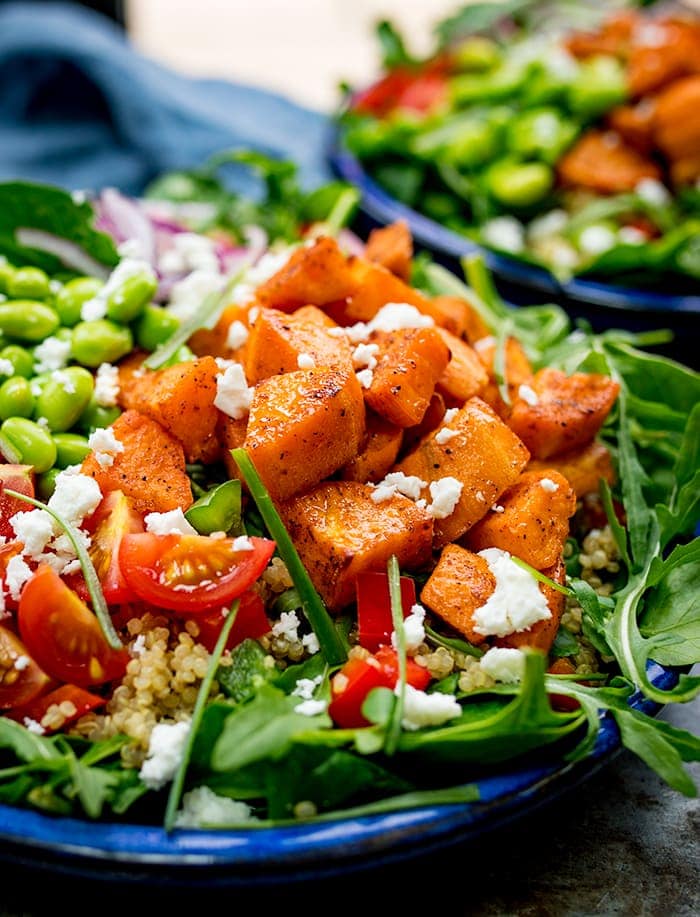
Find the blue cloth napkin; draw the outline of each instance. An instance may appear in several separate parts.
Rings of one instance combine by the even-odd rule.
[[[137,53],[118,24],[84,7],[69,3],[14,2],[0,4],[0,179],[18,178],[53,183],[74,190],[95,191],[109,185],[137,195],[151,179],[163,171],[200,165],[209,154],[233,147],[251,148],[297,162],[301,183],[308,188],[331,178],[325,158],[329,118],[278,95],[251,86],[222,81],[187,78]],[[232,175],[231,185],[243,193],[254,193],[255,181],[248,175]]]

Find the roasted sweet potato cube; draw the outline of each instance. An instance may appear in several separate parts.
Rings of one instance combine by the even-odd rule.
[[[604,443],[595,440],[581,448],[564,453],[547,460],[531,459],[526,469],[536,471],[550,469],[555,469],[565,477],[579,498],[589,494],[598,492],[601,478],[612,486],[616,476],[610,451]]]
[[[391,333],[374,333],[370,339],[380,347],[370,386],[365,391],[365,401],[370,408],[396,426],[409,427],[420,422],[428,406],[437,382],[447,365],[449,358],[449,350],[435,327],[402,329]]]
[[[646,178],[661,179],[661,171],[656,162],[633,147],[624,143],[620,137],[618,144],[610,144],[606,131],[591,129],[581,136],[577,142],[566,152],[559,162],[557,168],[560,181],[567,186],[587,188],[605,194],[619,193],[633,190],[639,182]]]
[[[517,648],[528,646],[539,649],[545,653],[550,651],[560,624],[565,605],[565,595],[552,587],[545,583],[540,583],[539,587],[546,599],[551,614],[550,618],[535,622],[530,628],[501,637],[494,638],[494,644],[498,646]],[[561,557],[550,567],[540,572],[559,585],[564,585],[566,580],[566,568]]]
[[[304,317],[299,319],[297,311],[289,314],[275,309],[261,309],[252,326],[246,348],[245,371],[248,382],[252,385],[273,375],[294,371],[300,368],[334,367],[348,372],[352,371],[352,352],[346,339],[331,336],[322,322]]]
[[[230,478],[241,479],[240,471],[237,464],[231,454],[231,450],[242,447],[245,441],[248,422],[248,414],[236,419],[220,411],[220,416],[217,424],[216,435],[220,443],[222,452],[222,459]]]
[[[403,430],[368,410],[366,414],[366,436],[356,456],[341,469],[340,477],[345,480],[376,483],[382,480],[391,469],[395,462],[403,439]]]
[[[489,377],[483,364],[479,357],[472,347],[464,341],[444,329],[437,330],[450,350],[450,358],[448,364],[438,380],[436,388],[443,396],[447,407],[461,406],[469,398],[480,393],[488,385]]]
[[[459,538],[487,513],[503,491],[516,481],[530,457],[525,445],[485,402],[477,397],[468,400],[452,419],[421,441],[418,447],[399,462],[394,470],[418,477],[428,485],[447,477],[453,477],[462,484],[461,494],[452,511],[443,518],[436,518],[434,530],[435,547],[440,547]],[[427,485],[421,494],[430,504],[431,496]],[[444,429],[449,431],[447,439]]]
[[[218,455],[218,444],[214,434],[219,412],[214,405],[217,389],[218,365],[213,357],[206,356],[140,375],[135,372],[120,396],[124,407],[138,410],[156,420],[183,445],[187,461],[192,462]]]
[[[655,102],[664,90],[679,83],[682,77],[698,72],[700,55],[700,27],[697,16],[693,19],[682,19],[661,18],[656,28],[658,38],[651,43],[637,42],[633,44],[627,66],[627,81],[631,96],[635,99],[655,94]],[[696,119],[695,109],[678,115],[692,120]]]
[[[552,566],[561,555],[569,532],[569,520],[576,508],[576,496],[567,479],[554,469],[540,471],[524,471],[512,486],[503,492],[489,512],[466,533],[464,540],[465,545],[476,552],[492,547],[496,547],[520,558],[540,571]]]
[[[300,370],[270,377],[256,385],[253,395],[244,445],[274,500],[284,500],[318,483],[339,469],[355,456],[364,437],[365,409],[361,387],[354,372],[343,373],[337,369]]]
[[[616,400],[619,390],[619,383],[607,376],[601,374],[576,372],[569,376],[560,370],[545,367],[537,372],[530,383],[531,392],[528,398],[518,397],[514,400],[507,423],[527,446],[533,458],[546,459],[588,444],[597,434]]]
[[[195,332],[188,340],[188,346],[198,356],[209,356],[235,360],[243,363],[249,325],[249,310],[247,306],[231,305],[225,308],[213,328],[202,328]]]
[[[337,297],[337,302],[325,309],[340,325],[351,325],[361,321],[366,322],[372,319],[381,307],[390,303],[407,303],[413,305],[425,314],[429,314],[429,300],[415,288],[406,283],[382,266],[359,256],[351,256],[348,260],[348,267],[352,274],[355,290],[346,298]]]
[[[410,278],[413,254],[413,243],[411,233],[407,223],[403,220],[398,220],[393,223],[383,227],[376,227],[369,233],[365,250],[365,257],[369,260],[379,264],[388,269],[391,273],[408,283]]]
[[[495,366],[496,354],[496,340],[492,337],[486,337],[477,342],[474,349],[488,373],[489,380],[480,393],[480,397],[490,405],[501,418],[507,418],[510,412],[512,403],[517,397],[521,385],[529,385],[533,377],[533,370],[529,359],[519,341],[512,337],[506,339],[503,351],[504,373],[510,404],[506,403],[501,394]]]
[[[310,304],[320,306],[345,298],[354,292],[357,284],[345,256],[335,240],[329,237],[320,237],[310,246],[302,246],[293,252],[287,263],[270,278],[257,288],[256,301],[260,306],[285,311],[292,311],[299,307]]]
[[[104,494],[117,489],[123,492],[137,511],[142,513],[165,512],[178,508],[187,509],[193,502],[191,486],[185,467],[185,458],[182,446],[164,427],[147,415],[135,410],[127,410],[116,419],[111,428],[115,437],[124,447],[124,451],[115,453],[112,464],[105,467],[97,461],[95,454],[91,452],[82,463],[81,473],[93,477]]]
[[[485,559],[456,544],[449,544],[443,548],[438,562],[420,593],[420,601],[455,630],[465,636],[472,644],[483,644],[485,637],[474,630],[473,615],[475,610],[484,604],[495,589],[496,581]]]
[[[279,508],[281,517],[316,588],[331,611],[339,611],[353,601],[355,596],[355,580],[358,574],[369,571],[384,571],[390,557],[395,554],[401,568],[408,571],[423,569],[431,560],[432,520],[426,512],[406,497],[397,495],[378,503],[372,500],[374,489],[369,485],[351,481],[324,481],[307,492],[281,504]]]
[[[420,423],[403,429],[403,436],[398,458],[402,458],[413,450],[421,440],[439,427],[443,420],[446,410],[446,405],[443,397],[437,390],[433,395]]]
[[[697,114],[700,103],[700,74],[678,80],[663,90],[655,100],[653,124],[654,141],[666,157],[672,161],[689,159],[697,156],[700,149],[700,126]],[[700,56],[700,37],[696,53]]]
[[[458,337],[466,340],[472,344],[476,341],[490,335],[490,330],[472,304],[463,298],[447,295],[441,295],[431,298],[430,303],[430,313],[436,324]]]

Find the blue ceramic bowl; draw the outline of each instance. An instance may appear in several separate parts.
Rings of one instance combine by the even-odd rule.
[[[393,198],[367,174],[359,159],[343,146],[339,130],[333,129],[327,155],[333,171],[342,179],[356,187],[361,195],[360,208],[369,225],[361,227],[364,233],[371,225],[385,225],[401,218],[409,225],[416,246],[427,251],[457,274],[461,274],[459,259],[474,252],[482,254],[505,298],[517,306],[554,300],[564,307],[574,319],[583,318],[591,322],[596,331],[611,327],[644,332],[665,327],[674,332],[675,342],[668,349],[668,355],[694,366],[697,361],[696,348],[691,348],[688,336],[700,320],[700,291],[684,293],[664,293],[657,290],[626,287],[583,278],[561,282],[549,271],[485,249],[466,237],[446,228]]]
[[[302,823],[290,826],[244,830],[176,830],[169,834],[157,827],[59,818],[0,805],[0,859],[89,878],[110,881],[208,887],[250,887],[315,879],[376,867],[476,839],[544,805],[593,774],[621,749],[617,729],[609,715],[604,715],[593,752],[575,765],[562,760],[525,766],[518,765],[477,781],[481,800],[470,804],[429,806],[380,815]],[[678,672],[650,662],[647,674],[657,687],[667,691],[678,682]],[[660,708],[635,693],[629,705],[648,714],[656,714]]]

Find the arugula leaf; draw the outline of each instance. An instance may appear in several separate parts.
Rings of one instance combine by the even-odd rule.
[[[382,51],[381,65],[384,70],[390,70],[404,66],[410,66],[418,62],[407,51],[403,38],[394,25],[389,20],[381,20],[376,27],[376,35],[379,41]]]
[[[644,610],[641,620],[640,631],[647,641],[649,656],[662,665],[680,666],[693,665],[700,657],[700,538],[689,544],[677,547],[666,561],[660,561],[650,569],[649,583],[652,587],[644,600]]]

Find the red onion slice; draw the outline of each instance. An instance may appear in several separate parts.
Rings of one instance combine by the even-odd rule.
[[[110,268],[97,261],[74,242],[40,229],[19,227],[16,231],[16,240],[23,246],[47,252],[58,258],[65,267],[73,269],[87,275],[93,276],[103,280],[107,279],[110,273]]]

